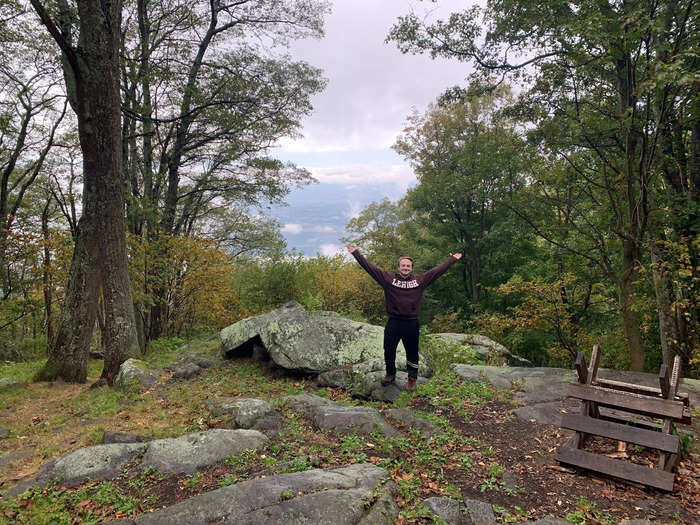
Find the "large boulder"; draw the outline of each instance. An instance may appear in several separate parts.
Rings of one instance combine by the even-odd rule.
[[[259,524],[300,523],[336,525],[370,525],[395,522],[398,512],[394,499],[396,489],[393,482],[382,483],[388,476],[387,470],[371,464],[356,464],[326,470],[316,469],[303,472],[277,475],[254,479],[218,489],[199,495],[167,508],[146,514],[134,521],[124,522],[140,525],[174,525],[214,523],[230,524],[251,523]]]
[[[314,374],[365,361],[378,360],[383,361],[383,327],[349,320],[330,313],[311,315],[300,305],[293,301],[271,312],[242,320],[220,331],[222,355],[226,358],[252,355],[256,349],[264,348],[266,354],[276,365],[289,370]],[[397,352],[396,364],[398,369],[406,371],[405,350],[400,342]],[[421,356],[419,374],[429,378],[432,374],[427,357]]]
[[[489,363],[493,361],[502,361],[509,366],[526,367],[533,366],[529,360],[513,354],[508,351],[506,347],[495,341],[485,336],[477,334],[445,333],[429,334],[427,337],[436,338],[448,343],[458,343],[465,346],[469,346],[485,362]]]

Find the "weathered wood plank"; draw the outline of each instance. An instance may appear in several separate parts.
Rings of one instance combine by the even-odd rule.
[[[579,352],[576,359],[575,363],[575,367],[578,375],[578,379],[579,383],[583,384],[587,384],[587,375],[588,377],[586,365],[585,356],[583,352]]]
[[[596,379],[596,381],[592,383],[595,386],[599,386],[621,391],[636,393],[649,396],[663,398],[661,389],[657,388],[606,379]],[[676,397],[686,405],[689,404],[688,393],[676,393]]]
[[[591,401],[607,407],[618,408],[652,417],[671,418],[682,421],[684,414],[683,403],[679,401],[654,398],[630,392],[614,391],[602,387],[572,383],[569,387],[567,395],[576,398],[586,401]]]
[[[660,489],[667,491],[673,491],[674,474],[663,470],[649,468],[631,463],[616,460],[581,450],[564,447],[560,447],[557,452],[556,458],[559,462],[577,466]]]
[[[660,393],[662,397],[668,399],[669,397],[669,387],[670,389],[669,380],[669,375],[668,368],[664,363],[660,367],[659,375]]]
[[[592,351],[591,360],[588,371],[588,377],[586,383],[591,385],[596,379],[599,365],[600,355],[600,348],[598,344],[595,344]]]
[[[622,424],[592,418],[574,414],[564,414],[562,417],[561,427],[573,430],[648,447],[672,453],[677,453],[679,449],[679,440],[678,436],[633,427]]]

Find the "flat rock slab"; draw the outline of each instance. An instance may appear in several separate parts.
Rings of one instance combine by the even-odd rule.
[[[416,414],[414,411],[406,409],[388,409],[383,412],[384,416],[405,426],[408,430],[415,429],[419,430],[423,438],[427,440],[433,437],[440,435],[444,433],[438,425],[432,423]]]
[[[449,525],[459,525],[462,521],[462,514],[459,502],[450,498],[442,497],[432,497],[424,500],[423,502],[425,507],[444,520]]]
[[[561,421],[561,410],[569,385],[577,380],[576,372],[567,369],[539,367],[503,367],[472,365],[453,365],[452,369],[462,380],[485,380],[497,388],[504,389],[517,388],[514,399],[525,406],[515,410],[515,414],[522,419],[529,420],[534,419],[539,423],[559,426]],[[600,369],[597,377],[647,386],[658,387],[658,375],[649,373]],[[700,380],[682,379],[678,391],[688,393],[691,408],[700,407]]]
[[[341,434],[355,434],[366,435],[378,430],[385,436],[395,436],[400,433],[384,419],[379,411],[370,407],[348,407],[322,397],[311,394],[301,394],[294,396],[289,396],[284,398],[287,405],[293,410],[302,414],[313,422],[319,428],[325,430],[333,430]]]
[[[252,398],[234,397],[224,397],[207,400],[205,406],[214,417],[225,415],[230,415],[233,421],[238,428],[253,428],[260,419],[270,416],[276,412],[270,403],[264,400]]]
[[[394,523],[399,510],[385,497],[382,482],[388,475],[386,470],[371,464],[356,464],[348,466],[324,470],[318,469],[297,473],[275,475],[243,482],[196,496],[174,506],[145,515],[133,522],[119,521],[141,525],[190,525],[214,523],[236,525],[243,523],[268,524],[313,524],[342,525]],[[369,509],[366,504],[374,495],[376,490],[383,493]]]
[[[322,406],[314,409],[311,418],[315,425],[322,430],[333,430],[341,434],[350,434],[367,435],[379,430],[385,436],[398,436],[400,433],[386,421],[376,409],[368,407]]]
[[[244,319],[220,331],[221,349],[224,358],[250,355],[253,343],[258,342],[264,347],[270,358],[276,365],[289,370],[315,374],[364,361],[383,360],[383,327],[349,320],[330,313],[310,314],[298,303],[292,301],[268,313]],[[400,343],[397,352],[397,368],[406,371],[405,352]],[[433,373],[426,359],[420,359],[419,374],[428,377]]]
[[[81,484],[85,479],[104,480],[112,479],[118,475],[125,466],[141,452],[145,449],[146,444],[112,444],[98,445],[77,450],[56,460],[50,471],[46,473],[50,479],[68,487],[72,487]]]
[[[141,468],[151,467],[160,472],[167,473],[192,473],[200,468],[217,462],[229,456],[242,453],[246,450],[254,450],[259,448],[269,439],[259,431],[242,429],[237,430],[213,429],[208,431],[193,433],[177,438],[158,440],[149,443],[141,462]]]

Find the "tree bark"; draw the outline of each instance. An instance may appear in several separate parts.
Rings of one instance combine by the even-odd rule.
[[[114,378],[120,365],[127,357],[140,355],[127,268],[124,209],[124,177],[121,164],[121,149],[119,69],[120,28],[122,1],[104,2],[96,0],[78,0],[79,38],[77,47],[73,47],[58,30],[39,0],[30,1],[66,56],[70,69],[66,74],[66,82],[75,81],[76,99],[72,101],[78,120],[78,129],[83,158],[83,214],[78,223],[78,231],[60,323],[55,342],[49,349],[49,359],[38,375],[43,379],[61,378],[73,382],[86,382],[90,341],[95,319],[98,296],[101,288],[105,309],[105,334],[107,354],[102,375],[109,382]]]
[[[633,301],[634,295],[633,284],[634,280],[636,259],[635,255],[636,251],[631,240],[625,240],[622,242],[623,250],[623,267],[622,274],[618,282],[620,297],[619,299],[624,333],[627,342],[630,355],[630,362],[631,370],[636,371],[643,371],[644,365],[644,350],[639,329],[639,324],[633,308]]]

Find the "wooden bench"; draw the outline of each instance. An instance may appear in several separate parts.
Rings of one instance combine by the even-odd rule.
[[[690,424],[689,398],[687,394],[677,393],[680,368],[680,357],[676,356],[670,377],[666,366],[662,364],[659,375],[659,388],[597,378],[600,349],[596,344],[592,353],[590,367],[586,366],[585,358],[582,352],[578,354],[575,366],[579,381],[570,385],[567,396],[581,400],[581,414],[563,414],[561,426],[576,432],[570,441],[558,448],[556,458],[559,462],[584,468],[667,491],[672,491],[679,454],[679,438],[674,432],[674,423]],[[660,453],[656,469],[612,458],[583,450],[587,436],[597,436],[654,449]],[[635,424],[634,417],[639,415],[662,419],[662,425]],[[601,417],[600,407],[612,409],[615,411]]]

